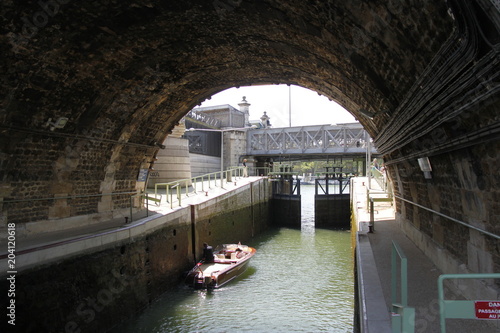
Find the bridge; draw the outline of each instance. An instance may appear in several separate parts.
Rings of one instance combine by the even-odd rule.
[[[253,156],[301,155],[301,157],[315,157],[324,159],[326,155],[330,154],[345,155],[356,155],[365,154],[369,148],[372,153],[378,153],[371,143],[371,138],[360,123],[350,123],[348,124],[304,126],[281,128],[270,128],[251,130],[247,132],[247,154]]]
[[[193,174],[198,176],[197,170],[205,170],[200,174],[212,172],[241,164],[244,157],[253,162],[254,167],[260,168],[269,166],[269,162],[306,160],[351,161],[351,165],[357,173],[363,174],[366,169],[366,160],[371,160],[371,155],[378,156],[379,155],[373,144],[371,139],[360,123],[349,123],[333,125],[320,125],[274,128],[209,128],[209,124],[200,121],[206,128],[191,128],[183,134],[188,141],[188,149],[191,154],[190,165]],[[179,163],[180,159],[171,159],[172,151],[158,154],[159,162],[158,166]],[[155,181],[168,176],[159,168],[150,181]],[[186,127],[190,127],[193,123],[189,114],[186,118]],[[179,166],[171,166],[166,169],[179,169]],[[217,162],[213,163],[215,157]]]

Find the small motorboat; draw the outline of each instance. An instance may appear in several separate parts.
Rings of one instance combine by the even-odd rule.
[[[211,246],[204,244],[203,257],[187,275],[185,282],[196,289],[215,289],[224,285],[232,280],[245,271],[250,260],[257,251],[253,248],[245,245],[237,244],[225,244],[213,250]]]

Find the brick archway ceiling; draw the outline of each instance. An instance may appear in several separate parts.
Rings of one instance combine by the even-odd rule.
[[[453,113],[453,99],[465,101],[454,93],[453,76],[477,61],[478,35],[485,36],[474,20],[479,4],[473,11],[469,2],[460,0],[445,2],[428,1],[376,3],[359,1],[339,2],[259,1],[220,0],[212,2],[189,1],[176,4],[153,2],[143,3],[77,3],[55,0],[44,10],[38,1],[25,6],[7,2],[2,9],[3,26],[1,44],[6,56],[1,58],[3,103],[2,132],[7,141],[22,142],[30,131],[48,135],[91,138],[153,147],[152,142],[161,142],[177,122],[188,110],[214,93],[233,86],[264,83],[293,83],[315,90],[342,104],[357,117],[376,140],[379,150],[386,154],[403,147]],[[54,119],[61,116],[69,117],[69,124],[63,129],[50,132],[44,126],[49,118]],[[491,61],[492,71],[481,64],[484,73],[498,73],[498,58]],[[476,81],[468,82],[471,87],[484,85],[479,74]],[[376,115],[372,120],[360,114],[363,109]],[[429,105],[440,98],[443,105]]]
[[[97,137],[146,145],[162,140],[187,111],[218,91],[235,86],[265,83],[291,83],[310,88],[340,103],[356,116],[374,137],[380,132],[455,29],[445,1],[250,1],[236,0],[196,1],[134,1],[74,2],[46,1],[45,12],[40,3],[7,1],[3,4],[2,61],[3,125],[12,129],[41,131],[49,118],[69,117],[66,128],[53,132]],[[372,113],[388,111],[372,120],[361,115],[360,108]]]

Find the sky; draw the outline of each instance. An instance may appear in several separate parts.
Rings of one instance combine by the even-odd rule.
[[[290,121],[289,94],[291,97],[291,126],[317,125],[332,124],[355,122],[355,118],[347,111],[335,102],[329,101],[327,97],[318,95],[318,93],[302,87],[291,85],[290,87],[286,85],[263,85],[259,86],[248,86],[237,88],[230,88],[212,96],[210,100],[207,100],[200,105],[203,107],[227,104],[239,109],[238,103],[242,102],[242,97],[246,96],[247,102],[251,104],[249,108],[251,121],[260,119],[265,110],[270,118],[270,122],[273,128],[282,127],[289,127]]]

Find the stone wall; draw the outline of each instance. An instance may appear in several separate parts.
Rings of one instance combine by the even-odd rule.
[[[245,156],[246,158],[247,142],[247,131],[246,130],[242,131],[229,131],[224,133],[224,168],[227,169],[234,166],[242,166],[242,161]]]
[[[389,165],[390,177],[393,181],[396,200],[397,216],[408,235],[432,259],[439,268],[448,273],[491,273],[500,271],[500,255],[499,240],[487,234],[500,235],[500,214],[498,200],[500,196],[500,177],[498,172],[500,141],[485,138],[484,141],[472,135],[468,135],[461,143],[446,151],[428,151],[419,156],[428,156],[432,169],[430,179],[426,179],[418,164],[417,159],[408,159]],[[448,133],[452,130],[464,133],[473,133],[480,126],[471,124],[475,112],[463,112],[460,121],[456,120],[436,129],[433,134],[413,143],[416,147],[433,147],[439,143],[444,143],[449,140]],[[478,110],[485,116],[489,113],[500,112],[498,101],[480,104]],[[489,125],[486,120],[481,126]]]

